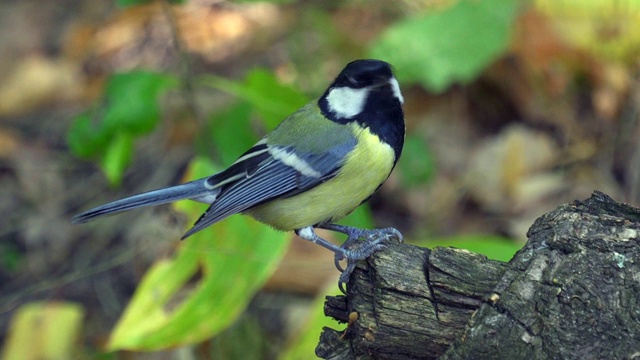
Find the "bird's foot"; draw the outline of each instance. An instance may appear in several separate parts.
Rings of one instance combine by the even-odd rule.
[[[334,252],[335,254],[334,262],[338,270],[342,272],[340,276],[338,285],[341,291],[345,294],[344,284],[347,283],[351,274],[355,268],[358,261],[366,259],[374,253],[383,249],[390,240],[395,239],[399,242],[403,242],[403,238],[400,232],[393,228],[374,229],[370,230],[329,223],[317,225],[318,228],[339,232],[346,234],[348,238],[342,246],[338,246],[320,237],[316,234],[311,226],[294,230],[296,234],[304,239],[320,245]],[[347,266],[344,269],[339,262],[346,259]]]
[[[399,242],[403,241],[402,235],[396,228],[388,228],[368,230],[349,227],[343,227],[334,230],[344,232],[349,237],[341,247],[342,251],[336,253],[334,260],[336,267],[342,272],[340,276],[338,285],[342,292],[346,293],[344,289],[344,284],[348,282],[351,274],[355,268],[358,261],[366,259],[374,253],[381,250],[385,249],[388,242],[395,239]],[[342,260],[346,260],[347,265],[344,269],[340,263]]]

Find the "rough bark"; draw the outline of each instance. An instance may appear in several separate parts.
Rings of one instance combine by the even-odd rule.
[[[321,358],[332,359],[640,359],[640,210],[614,201],[604,194],[596,192],[587,200],[562,206],[536,220],[528,232],[528,242],[509,263],[501,263],[467,251],[448,248],[425,249],[403,244],[395,244],[359,265],[349,281],[346,296],[327,298],[324,313],[348,324],[345,330],[337,331],[325,327],[316,351]]]

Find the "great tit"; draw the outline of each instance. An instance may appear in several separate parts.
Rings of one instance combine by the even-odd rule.
[[[74,216],[72,223],[83,223],[105,214],[188,199],[210,204],[207,210],[184,235],[182,239],[233,214],[242,213],[280,230],[293,231],[301,238],[318,244],[334,252],[336,267],[342,272],[339,285],[346,283],[357,262],[384,248],[385,242],[394,238],[402,242],[401,233],[393,228],[366,230],[333,223],[350,213],[369,198],[388,178],[402,152],[405,134],[405,125],[402,107],[403,97],[389,64],[382,60],[355,60],[346,66],[320,98],[310,102],[289,116],[226,169],[211,176],[179,185],[142,193],[103,205]],[[338,246],[318,236],[315,232],[316,227],[346,234],[348,238],[342,246]],[[340,260],[347,260],[347,267],[342,269]]]

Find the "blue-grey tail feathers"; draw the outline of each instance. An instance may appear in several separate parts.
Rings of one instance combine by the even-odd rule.
[[[207,202],[212,202],[217,194],[218,189],[205,188],[205,179],[200,179],[190,182],[175,186],[151,191],[139,194],[102,205],[74,216],[71,223],[84,223],[101,216],[113,213],[125,211],[140,207],[159,205],[185,199],[192,199],[197,201],[210,200]]]

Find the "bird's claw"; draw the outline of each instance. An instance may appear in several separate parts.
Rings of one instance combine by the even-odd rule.
[[[342,271],[339,278],[338,285],[338,286],[340,290],[343,294],[346,294],[346,290],[345,290],[344,286],[349,280],[351,274],[355,268],[357,261],[350,261],[352,262],[348,262],[346,269]]]
[[[342,273],[346,270],[343,268],[342,267],[340,263],[346,257],[341,253],[336,253],[334,259],[334,263],[337,269]]]
[[[385,229],[364,230],[360,230],[352,232],[341,247],[344,251],[335,255],[334,260],[335,266],[341,273],[338,285],[341,291],[345,294],[344,286],[348,281],[352,272],[356,266],[358,261],[366,259],[374,253],[382,250],[387,247],[386,243],[393,239],[403,242],[402,234],[396,228],[383,228]],[[340,263],[343,260],[347,260],[347,265],[344,269]],[[364,241],[358,241],[363,237]]]

